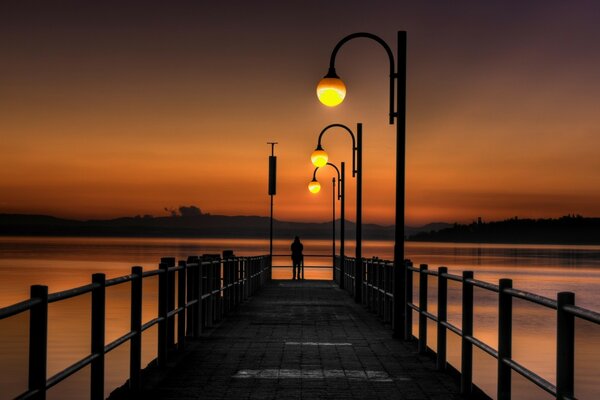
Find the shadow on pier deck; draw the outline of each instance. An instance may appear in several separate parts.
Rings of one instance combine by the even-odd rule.
[[[191,343],[183,359],[176,365],[161,373],[160,379],[154,379],[154,384],[144,388],[141,398],[160,399],[438,399],[459,399],[459,389],[450,376],[435,370],[435,363],[427,356],[419,355],[415,344],[392,339],[391,331],[331,281],[272,281],[263,288],[261,292],[228,316],[220,325],[198,340]]]

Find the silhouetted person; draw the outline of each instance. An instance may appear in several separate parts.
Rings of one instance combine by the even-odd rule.
[[[303,246],[298,236],[297,235],[291,245],[291,256],[293,264],[293,279],[304,279],[303,258]]]

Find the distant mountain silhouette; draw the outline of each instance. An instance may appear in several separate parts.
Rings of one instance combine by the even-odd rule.
[[[424,231],[410,235],[409,240],[419,241],[490,243],[507,243],[517,244],[521,243],[536,244],[600,244],[600,218],[588,218],[577,215],[569,215],[554,219],[522,219],[516,218],[494,222],[485,222],[479,221],[468,224],[456,224],[447,228],[428,232]]]
[[[41,236],[112,236],[135,237],[195,237],[242,238],[267,238],[269,233],[269,218],[257,216],[231,216],[204,214],[197,211],[178,214],[173,210],[166,210],[172,212],[172,216],[160,217],[145,216],[127,217],[104,220],[87,220],[83,221],[59,218],[43,215],[13,214],[0,214],[0,235],[22,236],[26,235]],[[274,220],[275,237],[291,237],[298,235],[304,238],[331,238],[331,222],[314,223],[292,222]],[[363,238],[375,240],[394,240],[394,227],[374,224],[363,224]],[[412,234],[442,226],[451,226],[447,224],[431,224],[424,227],[406,227],[406,234]],[[354,222],[346,221],[346,234],[349,239],[354,236],[355,226]],[[339,222],[337,236],[339,237]]]

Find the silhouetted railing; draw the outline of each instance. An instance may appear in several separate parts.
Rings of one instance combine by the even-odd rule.
[[[184,351],[186,336],[196,337],[253,294],[270,278],[270,256],[216,258],[191,257],[175,265],[175,258],[163,258],[157,270],[143,271],[141,267],[133,267],[130,275],[107,280],[104,274],[93,274],[91,284],[72,289],[50,294],[47,286],[35,285],[31,287],[31,299],[0,309],[0,320],[25,312],[30,311],[29,346],[29,368],[28,389],[17,399],[46,399],[46,391],[88,365],[91,366],[90,399],[105,399],[104,386],[104,362],[106,354],[126,342],[130,342],[130,362],[129,389],[135,392],[141,389],[141,378],[142,332],[158,324],[157,367],[164,367],[171,353]],[[91,292],[91,353],[53,376],[47,378],[48,304],[80,296]],[[106,307],[106,288],[129,282],[131,286],[131,322],[130,331],[110,343],[105,344]],[[158,275],[158,317],[146,322],[142,322],[142,279]],[[177,316],[177,339],[175,335],[175,316]]]
[[[467,397],[472,395],[475,389],[472,381],[473,371],[473,345],[497,360],[498,371],[497,400],[509,400],[511,396],[511,372],[514,371],[558,399],[574,399],[575,383],[575,319],[577,318],[600,325],[600,313],[576,306],[574,292],[558,292],[556,300],[513,288],[511,279],[500,279],[498,285],[474,279],[473,271],[464,271],[462,276],[449,274],[446,267],[439,267],[437,271],[428,269],[426,263],[416,269],[408,259],[406,263],[405,288],[406,297],[403,303],[406,308],[405,339],[414,339],[412,331],[412,310],[418,312],[418,349],[420,353],[434,353],[438,370],[447,370],[447,330],[461,337],[461,393]],[[512,303],[514,297],[556,311],[557,320],[556,327],[556,386],[512,358]],[[376,313],[386,322],[391,322],[393,311],[393,261],[375,259],[362,259],[363,269],[362,302],[370,310]],[[474,287],[498,294],[498,342],[495,348],[473,336],[474,303],[473,292]],[[448,280],[462,284],[461,329],[451,323],[447,319],[448,302]],[[336,283],[343,279],[343,286],[350,294],[354,294],[354,284],[355,258],[344,259],[344,273],[342,278],[340,259],[336,257],[335,268]],[[430,276],[437,279],[437,316],[428,311],[428,280]],[[427,320],[437,323],[437,353],[427,347]],[[419,274],[418,306],[413,303],[413,273]]]
[[[273,254],[273,264],[272,268],[276,269],[279,268],[283,269],[284,268],[292,269],[291,253],[286,254]],[[323,265],[307,265],[306,268],[325,269],[332,269],[331,261],[332,257],[330,254],[305,254],[302,256],[306,259],[321,259],[326,260]],[[279,264],[275,261],[279,259],[284,259],[290,261],[284,265],[276,265]]]

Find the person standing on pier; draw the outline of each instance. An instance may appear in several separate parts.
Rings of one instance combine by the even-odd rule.
[[[291,256],[293,264],[293,279],[304,279],[303,250],[303,245],[300,241],[299,237],[297,235],[291,245],[291,252],[292,252]]]

